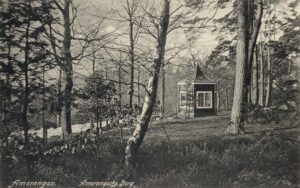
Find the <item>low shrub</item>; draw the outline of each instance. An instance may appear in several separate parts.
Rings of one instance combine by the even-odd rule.
[[[277,136],[269,134],[270,135],[229,137],[209,137],[203,140],[176,141],[156,143],[145,142],[142,146],[137,157],[137,165],[130,177],[127,173],[123,165],[124,161],[124,151],[125,145],[116,140],[110,138],[102,137],[97,138],[89,135],[80,135],[76,136],[69,141],[62,141],[54,142],[46,147],[40,145],[41,140],[35,139],[29,152],[26,153],[31,155],[32,180],[54,181],[59,185],[63,187],[72,187],[77,186],[82,180],[91,181],[121,181],[123,180],[132,181],[140,187],[254,187],[268,187],[272,186],[283,187],[291,187],[299,185],[299,152],[298,145],[292,143],[284,140]],[[7,175],[5,180],[8,184],[17,179],[24,180],[28,180],[26,162],[24,153],[21,148],[22,142],[16,139],[8,150],[9,151],[7,157],[2,159],[5,163],[5,171]]]

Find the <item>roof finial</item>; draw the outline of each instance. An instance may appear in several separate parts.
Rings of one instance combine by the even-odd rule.
[[[196,71],[196,75],[195,80],[196,80],[200,78],[205,78],[204,74],[199,65],[200,64],[197,64]]]

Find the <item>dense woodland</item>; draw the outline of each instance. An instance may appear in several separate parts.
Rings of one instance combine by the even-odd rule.
[[[0,186],[6,187],[16,180],[27,181],[54,181],[60,187],[72,187],[84,180],[93,181],[132,181],[139,187],[240,187],[299,186],[299,130],[300,18],[300,0],[217,0],[122,0],[118,1],[44,0],[0,0],[0,50],[0,143],[1,161]],[[194,120],[190,117],[179,119],[177,109],[178,105],[177,82],[186,78],[193,79],[197,65],[210,78],[218,84],[217,107],[223,119],[215,120],[221,122],[222,131],[212,129],[207,135],[196,139],[187,136],[172,140],[172,133],[167,132],[179,123],[186,129],[193,123],[199,127],[207,125],[204,120]],[[167,139],[157,143],[152,138],[152,127],[161,127],[161,132]],[[254,127],[260,129],[274,127],[257,134],[247,132]],[[59,135],[50,134],[50,130],[59,131]],[[191,134],[198,127],[191,125]],[[272,132],[276,129],[282,132]]]

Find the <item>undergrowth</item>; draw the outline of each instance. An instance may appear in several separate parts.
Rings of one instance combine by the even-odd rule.
[[[137,187],[272,187],[293,187],[299,185],[299,146],[295,144],[281,139],[273,135],[249,136],[245,135],[237,137],[209,137],[203,140],[185,141],[176,141],[156,143],[147,142],[143,144],[139,152],[137,160],[136,168],[129,177],[123,165],[124,161],[124,151],[125,145],[115,140],[104,138],[91,140],[84,137],[70,143],[56,143],[49,147],[41,149],[43,154],[36,156],[32,163],[33,176],[32,180],[54,181],[62,187],[72,187],[77,186],[82,180],[93,181],[133,181]],[[5,181],[9,184],[16,179],[27,180],[25,176],[26,172],[25,160],[16,154],[13,158],[17,161],[9,163],[4,169],[7,175]]]

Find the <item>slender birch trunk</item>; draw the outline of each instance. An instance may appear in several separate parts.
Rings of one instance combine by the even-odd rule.
[[[227,133],[232,134],[238,134],[243,132],[244,115],[245,111],[245,106],[247,94],[247,90],[245,86],[245,70],[247,69],[248,63],[248,12],[247,14],[248,8],[247,6],[248,2],[247,0],[239,0],[238,3],[238,13],[239,11],[238,20],[237,46],[236,49],[236,69],[235,82],[233,102],[230,125],[228,126]]]
[[[129,139],[125,151],[125,165],[128,167],[132,167],[139,148],[143,141],[145,135],[147,131],[153,110],[157,94],[159,74],[164,58],[165,52],[165,48],[167,37],[167,33],[169,24],[170,10],[170,0],[163,0],[163,9],[161,14],[161,18],[159,26],[159,30],[158,34],[156,50],[156,57],[153,62],[152,67],[153,72],[150,74],[147,88],[147,92],[144,103],[143,108],[140,119],[132,135]]]
[[[270,54],[271,53],[270,50],[271,32],[271,28],[270,11],[270,0],[268,0],[268,19],[267,26],[268,32],[267,30],[268,35],[267,52],[267,82],[266,91],[265,106],[270,106],[271,104],[272,85],[272,64]]]
[[[265,86],[264,79],[264,58],[263,47],[262,40],[261,40],[259,52],[259,61],[260,65],[258,66],[260,66],[259,77],[259,98],[258,100],[259,106],[263,107],[264,105]]]
[[[133,29],[133,16],[134,15],[130,14],[129,19],[129,32],[130,48],[129,53],[131,65],[130,63],[130,80],[129,97],[129,106],[131,110],[132,108],[133,99],[134,89],[134,57],[134,46]]]

